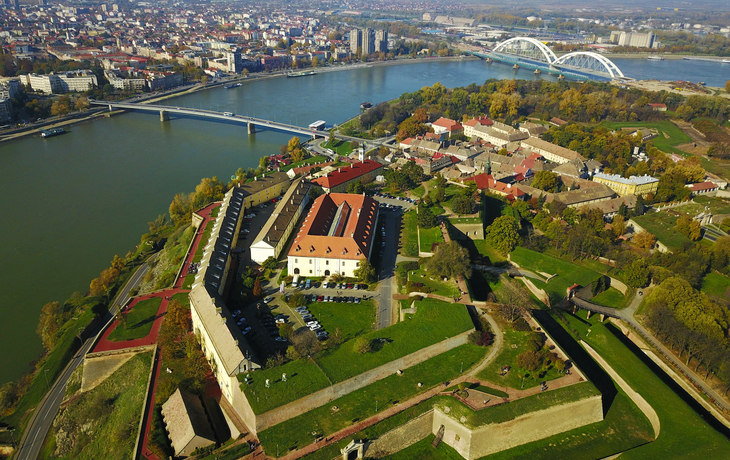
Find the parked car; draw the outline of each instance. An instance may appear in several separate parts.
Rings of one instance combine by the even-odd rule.
[[[277,338],[276,336],[274,340],[278,342],[287,342],[287,339],[279,336]]]
[[[269,303],[275,299],[271,296],[269,296],[264,299],[264,303],[268,304]]]

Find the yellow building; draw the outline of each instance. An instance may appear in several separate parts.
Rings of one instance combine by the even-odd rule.
[[[640,195],[645,196],[651,193],[656,193],[659,180],[653,177],[647,175],[641,176],[632,176],[625,178],[616,174],[610,174],[596,173],[593,177],[593,181],[606,185],[620,196]]]
[[[259,177],[255,177],[254,180],[240,186],[244,193],[244,208],[249,209],[280,196],[288,190],[290,183],[290,179],[285,172],[275,172],[271,174]]]

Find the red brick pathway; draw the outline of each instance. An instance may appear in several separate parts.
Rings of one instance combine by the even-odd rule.
[[[94,348],[92,352],[110,351],[155,344],[157,341],[162,321],[172,298],[176,294],[190,291],[181,288],[188,273],[187,269],[192,263],[196,252],[201,242],[204,231],[209,222],[214,219],[210,215],[213,209],[221,204],[214,203],[196,213],[205,219],[198,228],[194,241],[190,248],[179,276],[172,288],[134,298],[125,311],[130,310],[141,301],[156,297],[163,298],[150,332],[145,338],[115,342],[108,340],[109,336],[118,325],[118,321],[114,321],[103,334],[101,338]],[[149,450],[149,435],[156,397],[157,384],[159,380],[160,366],[160,349],[158,349],[152,373],[153,377],[147,397],[147,411],[144,422],[142,447],[140,451],[141,455],[149,460],[161,460]]]

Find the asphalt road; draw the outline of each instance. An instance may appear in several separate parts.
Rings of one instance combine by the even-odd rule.
[[[89,351],[96,338],[96,334],[87,340],[52,386],[49,392],[35,410],[20,442],[16,460],[33,460],[37,459],[41,448],[54,420],[64,396],[67,383],[70,377],[78,366],[82,364],[85,356]],[[125,305],[130,298],[130,292],[139,284],[149,267],[146,263],[140,266],[123,288],[105,316],[103,323],[104,325],[97,333],[103,331],[108,323],[114,318],[114,314],[119,307]]]

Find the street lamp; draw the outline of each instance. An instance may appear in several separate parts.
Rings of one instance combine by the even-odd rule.
[[[50,387],[47,376],[48,369],[45,369],[44,371],[44,375],[47,386],[47,390],[50,390]]]
[[[462,360],[461,365],[460,373],[463,373],[463,362]]]
[[[378,410],[378,401],[376,398],[375,403],[376,401],[375,409],[377,413]]]

